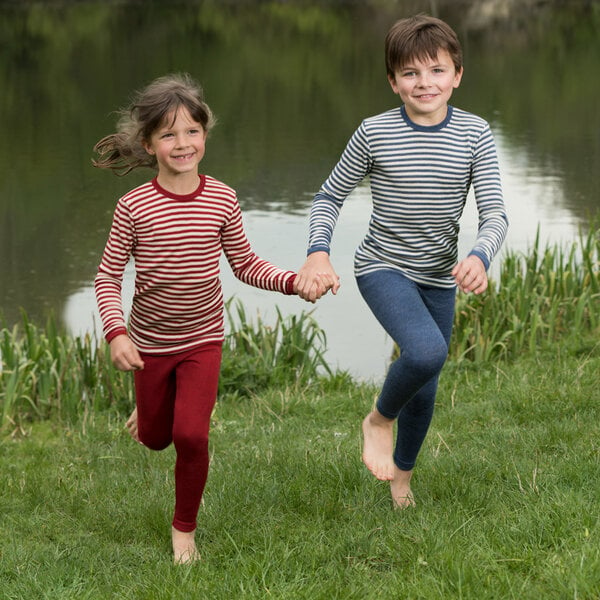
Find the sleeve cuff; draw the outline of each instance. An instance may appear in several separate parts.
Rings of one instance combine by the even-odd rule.
[[[489,269],[490,263],[486,256],[480,252],[478,251],[471,251],[468,256],[475,256],[477,257],[481,260],[484,265],[486,271]]]
[[[297,276],[297,274],[293,273],[291,277],[286,281],[285,292],[286,295],[293,295],[294,293],[294,283]]]
[[[328,246],[322,245],[316,245],[308,248],[307,252],[307,256],[308,256],[313,253],[320,251],[327,252],[325,253],[330,254],[330,249]]]
[[[113,340],[113,339],[119,335],[127,335],[127,329],[123,327],[119,327],[119,328],[112,330],[104,336],[108,344],[109,343]]]

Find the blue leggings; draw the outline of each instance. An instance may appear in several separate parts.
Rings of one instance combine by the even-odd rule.
[[[397,467],[402,470],[412,470],[432,419],[439,375],[447,356],[452,329],[456,290],[423,286],[409,279],[399,272],[391,270],[380,270],[357,278],[359,290],[375,316],[400,349],[400,356],[390,366],[376,405],[378,411],[385,417],[397,419],[398,423],[396,444],[393,458]]]

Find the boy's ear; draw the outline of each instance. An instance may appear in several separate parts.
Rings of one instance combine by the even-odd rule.
[[[391,87],[394,93],[397,94],[399,93],[396,84],[396,78],[395,74],[393,75],[388,74],[387,77]]]
[[[454,88],[458,88],[461,82],[462,77],[464,70],[462,66],[459,71],[456,71],[455,77],[453,85]]]

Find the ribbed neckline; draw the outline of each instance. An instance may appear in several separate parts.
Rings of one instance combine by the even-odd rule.
[[[163,195],[172,199],[182,201],[194,199],[196,197],[202,192],[205,186],[205,175],[199,175],[199,184],[197,188],[191,193],[182,195],[171,192],[162,187],[158,182],[156,177],[152,180],[152,184],[155,189]]]
[[[447,126],[451,119],[453,112],[453,107],[450,105],[447,106],[447,114],[444,120],[438,124],[430,126],[419,125],[411,120],[407,113],[404,104],[401,107],[401,114],[403,119],[408,126],[417,131],[430,132],[434,131],[438,131],[442,129]]]

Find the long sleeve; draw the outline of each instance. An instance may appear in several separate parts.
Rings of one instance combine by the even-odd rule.
[[[492,134],[488,125],[483,132],[476,146],[473,164],[473,175],[472,180],[479,217],[478,234],[473,248],[470,253],[475,255],[482,259],[487,269],[500,248],[506,236],[508,225],[508,221],[504,204],[496,148]]]
[[[236,278],[249,285],[262,289],[273,291],[278,291],[285,294],[293,294],[294,272],[281,269],[259,257],[253,252],[244,230],[242,216],[239,205],[236,201],[233,207],[232,213],[222,231],[222,246],[228,261]]]
[[[122,283],[124,271],[132,252],[135,238],[133,225],[128,206],[120,200],[117,205],[108,239],[94,283],[97,302],[105,337],[109,341],[116,336],[127,332],[122,301]]]

